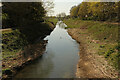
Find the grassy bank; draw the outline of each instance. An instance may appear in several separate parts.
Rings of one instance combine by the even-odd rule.
[[[51,17],[47,18],[47,21],[52,22],[55,26],[58,21],[58,19],[56,18],[49,18]]]
[[[18,29],[13,30],[11,29],[3,31],[2,32],[2,58],[5,59],[6,59],[10,57],[14,57],[17,55],[15,55],[19,50],[23,50],[22,49],[25,45],[27,42],[26,42],[24,38],[23,40],[20,36],[20,33]]]
[[[2,66],[3,78],[11,76],[13,74],[15,74],[17,70],[18,70],[22,67],[27,63],[30,62],[35,59],[39,57],[44,53],[42,52],[46,49],[45,48],[46,41],[43,41],[43,38],[47,36],[45,35],[49,35],[52,30],[52,29],[50,28],[55,26],[53,25],[52,24],[48,22],[44,22],[44,23],[33,25],[31,26],[34,26],[34,29],[30,28],[16,28],[12,29],[12,28],[1,30],[2,32],[2,59],[3,57],[2,62]]]
[[[79,38],[84,38],[79,40],[81,41],[79,42],[84,43],[88,45],[87,48],[90,49],[89,51],[91,53],[93,52],[94,53],[102,56],[107,60],[110,65],[111,65],[117,70],[119,69],[120,53],[118,51],[120,48],[120,46],[118,44],[118,24],[106,23],[106,22],[90,21],[84,21],[76,19],[72,20],[74,19],[67,19],[63,21],[69,26],[67,28],[73,29],[77,29],[77,34],[76,36],[80,34],[81,37],[76,38],[78,39]],[[90,51],[91,50],[91,52]]]
[[[40,25],[39,25],[40,27],[44,26],[44,28],[35,27],[37,28],[33,30],[31,29],[26,28],[22,29],[18,29],[20,28],[13,29],[3,30],[2,33],[2,47],[3,51],[2,49],[3,53],[2,51],[3,55],[3,58],[8,58],[6,57],[17,52],[20,50],[24,49],[22,48],[29,44],[35,43],[35,41],[39,38],[41,38],[42,39],[52,31],[52,30],[49,28],[54,26],[50,23],[48,22],[47,22],[48,23],[43,23]]]

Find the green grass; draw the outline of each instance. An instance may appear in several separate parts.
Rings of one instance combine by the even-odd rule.
[[[23,40],[20,36],[20,34],[19,30],[15,29],[17,30],[15,30],[9,29],[11,30],[3,31],[2,34],[2,55],[3,59],[10,57],[15,57],[17,52],[22,49],[25,44],[24,39]]]
[[[49,22],[45,22],[43,23],[37,23],[34,25],[30,25],[32,26],[21,28],[11,29],[7,29],[2,31],[2,45],[1,43],[2,47],[2,55],[3,59],[6,59],[10,57],[15,57],[18,52],[24,49],[24,47],[30,44],[35,44],[38,38],[44,39],[43,38],[47,36],[45,35],[49,35],[52,30],[50,27],[54,26]],[[33,27],[30,27],[33,26],[34,26],[34,30]]]
[[[20,49],[11,51],[7,50],[8,51],[3,50],[2,55],[3,60],[4,59],[13,58],[17,57],[16,53],[17,53],[22,50]]]
[[[99,50],[98,51],[97,53],[100,55],[102,55],[107,59],[105,60],[109,60],[107,61],[117,69],[119,69],[118,66],[120,63],[119,64],[120,58],[120,51],[119,53],[120,46],[118,44],[118,25],[116,24],[110,24],[97,21],[85,21],[77,19],[67,19],[63,21],[69,26],[66,28],[85,28],[87,30],[87,34],[89,34],[92,38],[94,40],[99,40],[100,42],[101,43],[95,45],[100,47],[96,48],[98,47],[94,48]]]
[[[118,25],[107,24],[99,23],[94,23],[94,25],[88,27],[88,32],[91,33],[92,33],[92,34],[96,39],[100,40],[107,41],[107,40],[111,42],[117,42],[118,40]]]
[[[87,28],[89,33],[95,38],[99,40],[106,40],[107,42],[107,40],[115,42],[119,41],[118,40],[118,25],[109,24],[101,23],[103,22],[93,21],[85,21],[76,19],[72,20],[74,19],[68,19],[63,21],[69,26],[66,28]]]
[[[55,26],[58,21],[58,19],[56,18],[48,18],[47,20],[54,23]]]

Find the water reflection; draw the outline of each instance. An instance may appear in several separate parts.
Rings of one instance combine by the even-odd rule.
[[[42,58],[38,60],[34,63],[24,68],[16,77],[17,78],[71,78],[75,77],[76,67],[76,66],[78,62],[79,57],[77,53],[79,52],[78,45],[75,40],[72,39],[71,36],[68,35],[67,30],[63,29],[66,27],[68,27],[61,21],[57,23],[56,27],[49,36],[46,37],[45,40],[48,40],[48,44],[47,44],[45,53]]]
[[[27,66],[14,77],[17,78],[40,78],[49,77],[49,74],[53,68],[53,66],[54,68],[53,63],[51,59],[55,56],[53,54],[49,54],[49,56],[46,52],[39,60],[37,60],[33,63],[28,66]]]

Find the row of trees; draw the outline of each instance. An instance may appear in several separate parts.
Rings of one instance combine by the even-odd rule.
[[[63,20],[66,16],[66,14],[64,13],[60,13],[55,16],[59,19],[57,20]]]
[[[120,6],[120,2],[83,2],[77,6],[73,6],[70,11],[70,16],[75,18],[78,17],[81,19],[86,20],[95,20],[104,21],[108,20],[113,21],[111,20],[118,21],[119,21],[118,18],[119,20],[118,15],[119,17]]]

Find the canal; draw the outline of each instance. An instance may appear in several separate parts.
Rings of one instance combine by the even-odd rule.
[[[44,40],[48,40],[48,42],[46,46],[46,50],[41,58],[35,61],[31,64],[27,66],[18,73],[15,77],[16,78],[73,78],[77,77],[75,75],[77,67],[77,65],[79,58],[79,54],[78,56],[79,50],[79,44],[73,39],[71,37],[67,32],[68,31],[64,28],[68,26],[66,25],[61,21],[59,21],[56,25],[55,29],[51,32],[51,34],[47,36]]]

